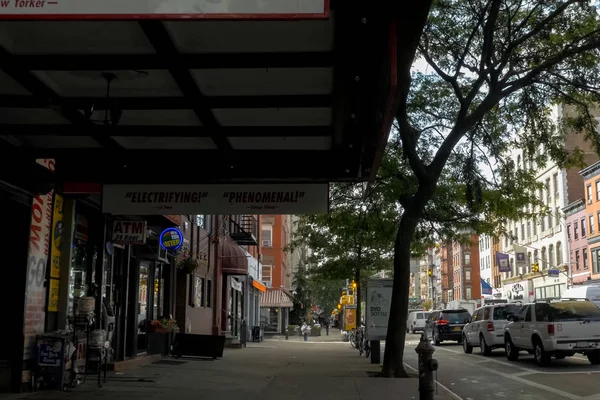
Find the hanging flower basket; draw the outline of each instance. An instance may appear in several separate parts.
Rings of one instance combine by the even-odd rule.
[[[197,260],[193,259],[190,257],[186,258],[185,258],[177,263],[177,266],[178,270],[185,272],[187,274],[192,274],[199,267],[199,263]]]
[[[175,319],[171,318],[161,318],[163,319],[159,319],[151,321],[152,332],[157,333],[168,333],[174,330],[176,326],[176,322]]]

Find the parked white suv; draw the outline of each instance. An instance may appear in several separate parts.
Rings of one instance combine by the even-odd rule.
[[[552,357],[560,359],[579,353],[586,355],[590,363],[594,365],[600,365],[600,309],[593,302],[587,301],[568,300],[555,302],[537,302],[523,305],[516,316],[509,316],[509,322],[506,327],[504,336],[506,357],[514,362],[518,359],[520,350],[525,350],[533,353],[537,364],[541,366],[549,365]]]
[[[473,314],[470,321],[463,329],[463,339],[462,343],[464,352],[468,354],[472,353],[473,347],[480,347],[481,354],[489,356],[494,348],[504,348],[504,331],[505,327],[508,323],[507,319],[509,315],[517,314],[521,305],[506,303],[486,305],[476,310]]]

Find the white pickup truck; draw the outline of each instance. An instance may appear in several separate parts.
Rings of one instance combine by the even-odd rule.
[[[549,365],[552,357],[559,359],[579,353],[586,355],[590,363],[594,365],[600,365],[600,308],[590,301],[567,300],[556,302],[540,302],[524,304],[516,315],[507,317],[510,322],[505,327],[504,336],[506,356],[509,360],[516,361],[521,350],[532,352],[538,365],[543,366]]]

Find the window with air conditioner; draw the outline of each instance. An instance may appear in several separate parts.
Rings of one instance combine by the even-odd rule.
[[[266,246],[268,247],[272,246],[272,230],[268,229],[262,229],[261,234],[261,242],[262,246]]]
[[[263,265],[262,268],[262,280],[265,284],[266,285],[270,287],[270,286],[272,279],[272,266],[270,265]]]

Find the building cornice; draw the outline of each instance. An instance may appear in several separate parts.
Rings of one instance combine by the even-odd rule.
[[[587,180],[596,176],[600,174],[600,161],[598,161],[582,170],[578,173],[583,176],[584,180]]]
[[[585,210],[585,203],[583,199],[578,199],[569,204],[562,209],[566,216],[569,216],[577,213],[581,211]]]

